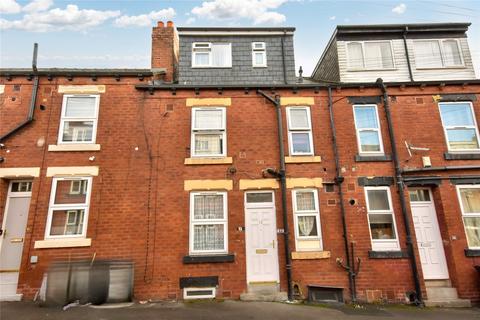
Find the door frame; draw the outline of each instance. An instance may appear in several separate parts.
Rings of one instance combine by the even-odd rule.
[[[278,248],[277,222],[276,208],[275,201],[275,194],[274,190],[250,190],[244,192],[244,201],[245,223],[245,249],[246,275],[246,279],[247,285],[251,282],[249,278],[248,267],[248,254],[247,235],[248,231],[247,226],[247,212],[249,209],[262,208],[272,208],[273,212],[274,236],[274,240],[277,244],[274,250],[276,257],[275,261],[276,279],[271,281],[272,282],[280,283],[279,259]],[[251,203],[247,203],[247,193],[268,193],[272,194],[272,202],[257,203],[253,204]]]

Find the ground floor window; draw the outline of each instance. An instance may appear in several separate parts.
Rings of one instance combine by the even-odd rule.
[[[318,198],[318,194],[316,189],[297,189],[292,191],[293,201],[294,215],[296,246],[296,251],[322,251],[322,242],[320,220]]]
[[[465,231],[469,248],[473,248],[477,249],[480,248],[480,185],[464,185],[457,187],[458,196],[460,200],[460,203],[465,230]]]

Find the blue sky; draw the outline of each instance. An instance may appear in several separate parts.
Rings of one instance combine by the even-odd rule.
[[[480,76],[480,13],[480,1],[429,1],[334,1],[312,0],[192,0],[171,1],[114,0],[31,0],[27,1],[0,0],[0,67],[30,67],[33,42],[39,42],[39,67],[88,67],[111,68],[129,67],[148,68],[150,61],[150,43],[151,27],[159,20],[173,20],[177,26],[293,26],[297,28],[295,36],[295,49],[297,69],[301,64],[305,75],[309,75],[337,24],[419,23],[436,22],[473,22],[468,33],[471,52],[476,66],[477,76]]]

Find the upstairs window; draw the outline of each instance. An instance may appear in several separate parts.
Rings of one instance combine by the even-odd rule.
[[[462,54],[457,40],[421,40],[417,41],[414,41],[415,55],[416,68],[435,68],[452,67],[463,66]]]
[[[98,117],[99,95],[64,95],[63,99],[61,119],[58,141],[61,143],[95,143],[96,137],[97,121]]]
[[[480,151],[478,137],[479,135],[472,104],[469,102],[455,102],[451,103],[439,103],[441,118],[449,151]]]
[[[226,155],[226,108],[215,108],[209,107],[207,108],[192,108],[192,132],[191,143],[192,157],[222,157]]]
[[[288,132],[290,155],[313,155],[314,153],[313,149],[312,132],[311,126],[310,107],[288,107],[287,110]]]
[[[377,109],[377,105],[354,105],[354,116],[359,154],[383,154],[383,144],[381,134]]]
[[[253,67],[265,67],[267,66],[266,55],[266,46],[265,42],[253,42],[252,45],[252,63]]]
[[[232,65],[232,60],[231,43],[219,43],[201,42],[197,42],[192,44],[192,67],[221,68],[230,68]]]
[[[392,49],[390,41],[382,41],[380,42],[351,42],[347,43],[348,68],[352,70],[373,70],[390,69],[394,68],[394,63]]]

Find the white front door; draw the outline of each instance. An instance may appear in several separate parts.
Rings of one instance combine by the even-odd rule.
[[[273,192],[270,191],[266,192],[247,192],[245,195],[246,245],[247,279],[247,283],[262,282],[279,282],[278,251],[276,224],[276,218]]]
[[[449,277],[445,254],[437,217],[433,200],[429,189],[411,189],[409,192],[411,206],[418,248],[423,271],[424,279],[428,280],[435,279],[448,279]]]
[[[25,231],[28,217],[31,194],[32,181],[11,181],[9,186],[2,227],[2,234],[0,237],[0,301],[11,300],[18,300],[21,296],[16,294],[18,283],[19,272],[24,244]]]

